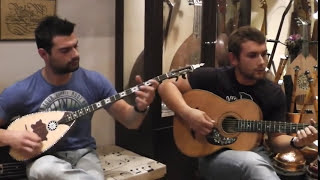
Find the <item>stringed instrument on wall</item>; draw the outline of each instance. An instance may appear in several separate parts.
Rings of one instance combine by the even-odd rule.
[[[181,45],[176,52],[173,58],[170,66],[170,70],[185,66],[185,65],[189,64],[193,64],[200,63],[201,61],[201,38],[202,16],[202,0],[188,0],[189,5],[195,6],[194,7],[193,27],[193,31],[192,33]]]
[[[219,11],[218,16],[218,35],[216,40],[215,49],[215,66],[218,67],[226,66],[230,64],[229,62],[228,55],[228,37],[226,31],[226,9],[227,3],[226,5],[226,0],[217,0],[218,8]]]
[[[141,50],[143,51],[139,54],[134,63],[130,73],[128,83],[128,84],[124,87],[127,88],[134,86],[136,83],[135,77],[138,75],[140,75],[143,80],[144,78],[144,69],[143,71],[144,65],[144,50]],[[164,0],[164,3],[168,6],[169,10],[168,15],[166,20],[166,24],[163,31],[164,31],[163,36],[163,43],[164,47],[165,47],[168,35],[169,35],[169,31],[172,17],[174,8],[174,3],[171,2],[171,0]],[[126,98],[125,97],[126,102],[133,105],[135,102],[135,98],[130,96]]]
[[[184,154],[191,157],[202,157],[216,152],[221,149],[226,148],[237,150],[249,150],[261,144],[263,133],[294,133],[298,130],[309,126],[309,124],[299,124],[280,121],[261,121],[262,113],[258,105],[251,100],[246,99],[242,99],[231,102],[229,102],[214,94],[208,91],[196,89],[183,93],[183,98],[190,107],[203,111],[212,119],[216,121],[216,125],[207,136],[195,137],[195,133],[183,119],[177,115],[175,115],[173,125],[173,132],[175,143],[180,151]]]
[[[234,30],[238,29],[239,25],[239,18],[240,14],[238,8],[239,5],[237,4],[240,4],[239,0],[231,0],[231,5],[230,3],[228,4],[227,2],[228,10],[230,9],[231,18],[229,18],[229,19],[226,26],[226,34],[229,36]]]
[[[261,5],[261,9],[262,8],[264,13],[262,26],[261,27],[261,31],[266,37],[267,35],[267,4],[266,0],[260,0]]]
[[[295,72],[294,70],[296,66],[299,66],[300,70],[298,74],[297,82],[296,95],[296,108],[299,112],[305,102],[305,98],[307,93],[309,89],[309,85],[307,76],[304,74],[306,70],[307,71],[313,72],[314,66],[316,66],[317,62],[314,58],[309,52],[309,33],[308,29],[309,27],[309,23],[305,21],[300,18],[297,18],[299,24],[302,28],[302,51],[288,66],[286,74],[291,75],[292,79],[293,79]],[[307,105],[306,110],[311,109],[313,108],[312,101],[309,101]],[[318,92],[318,82],[315,82],[315,92]]]
[[[66,134],[76,121],[77,119],[95,111],[104,107],[125,97],[134,93],[139,90],[139,86],[144,85],[148,86],[152,84],[148,81],[123,91],[117,94],[90,105],[87,106],[73,112],[69,111],[58,111],[38,112],[26,115],[19,118],[14,121],[8,126],[7,130],[20,131],[31,131],[37,134],[41,138],[42,142],[42,146],[40,152],[36,154],[29,155],[23,154],[16,150],[11,148],[9,152],[10,156],[19,161],[23,161],[31,159],[37,157],[49,149],[57,143],[60,139],[66,135]],[[201,64],[190,65],[167,73],[153,78],[155,81],[161,82],[166,79],[177,78],[182,75],[183,76],[197,68],[198,68],[204,65],[203,63]]]

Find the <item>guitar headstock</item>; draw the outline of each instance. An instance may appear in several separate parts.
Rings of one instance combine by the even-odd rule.
[[[202,0],[188,0],[189,5],[201,6],[202,4]]]
[[[260,4],[261,4],[260,8],[265,9],[267,9],[267,4],[266,0],[260,0]]]
[[[178,76],[182,76],[184,77],[187,73],[192,72],[196,69],[204,65],[204,63],[199,63],[201,64],[197,64],[186,66],[186,67],[175,70],[173,70],[168,73],[167,74],[167,79],[176,78],[180,77]]]

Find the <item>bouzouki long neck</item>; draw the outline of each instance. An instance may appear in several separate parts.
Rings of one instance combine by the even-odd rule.
[[[66,124],[75,120],[81,117],[97,110],[107,105],[117,101],[125,97],[130,95],[139,90],[139,86],[144,85],[149,86],[151,85],[150,81],[147,81],[143,83],[123,91],[117,94],[92,104],[80,109],[70,113],[67,113],[65,117],[61,119],[58,123],[61,124]],[[186,73],[191,72],[195,69],[199,67],[204,65],[202,62],[201,64],[191,65],[181,68],[177,70],[174,70],[165,74],[163,74],[154,78],[153,79],[159,82],[160,82],[166,79],[174,78],[178,78],[179,75],[185,75]]]

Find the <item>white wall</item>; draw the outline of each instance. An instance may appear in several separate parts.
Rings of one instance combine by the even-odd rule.
[[[61,17],[69,20],[77,24],[75,31],[79,37],[80,65],[88,69],[96,70],[104,75],[114,84],[115,76],[115,0],[57,0],[57,5],[56,14]],[[44,66],[43,60],[38,56],[35,41],[0,41],[0,65],[1,69],[0,84],[0,92],[6,87],[38,70],[40,68]],[[113,144],[115,140],[115,131],[113,119],[103,110],[100,110],[95,113],[93,123],[93,133],[99,145],[109,144]]]

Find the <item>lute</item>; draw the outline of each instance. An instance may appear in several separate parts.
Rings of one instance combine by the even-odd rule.
[[[72,126],[77,119],[83,116],[93,112],[107,105],[115,102],[139,90],[139,86],[144,85],[148,86],[151,85],[150,80],[123,91],[117,94],[92,104],[82,108],[73,112],[65,111],[58,111],[38,112],[26,115],[19,118],[14,121],[8,126],[7,130],[24,131],[31,131],[37,134],[41,137],[42,141],[42,147],[40,152],[36,154],[30,155],[26,155],[19,152],[11,148],[9,152],[10,156],[19,161],[23,161],[31,159],[36,157],[40,155],[56,144],[68,131]],[[191,72],[195,69],[200,67],[204,65],[203,63],[200,64],[190,65],[183,68],[177,69],[153,78],[155,81],[161,82],[166,79],[177,78],[182,75],[183,78],[187,73]]]

